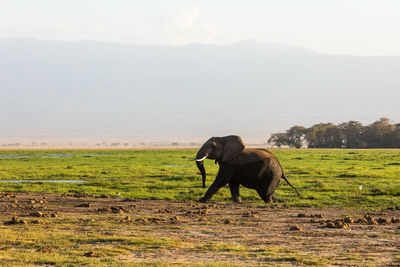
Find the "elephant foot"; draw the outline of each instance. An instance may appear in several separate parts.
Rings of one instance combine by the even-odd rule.
[[[205,203],[208,201],[206,198],[202,197],[203,198],[198,199],[198,202]]]
[[[241,204],[242,203],[241,198],[233,198],[233,202],[238,203],[236,204]]]

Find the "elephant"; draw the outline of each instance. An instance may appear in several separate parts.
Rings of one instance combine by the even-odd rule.
[[[292,186],[286,178],[283,168],[277,158],[269,150],[258,148],[246,148],[240,136],[234,135],[220,137],[212,137],[202,145],[194,159],[199,170],[202,176],[203,188],[205,188],[206,174],[203,162],[206,159],[214,159],[216,164],[219,163],[219,171],[213,183],[208,189],[203,197],[198,200],[200,202],[206,202],[222,187],[229,183],[232,200],[237,203],[241,203],[239,189],[239,185],[256,190],[258,194],[265,203],[270,203],[274,202],[273,194],[279,183],[282,177],[295,191],[299,197],[300,195],[294,186]]]

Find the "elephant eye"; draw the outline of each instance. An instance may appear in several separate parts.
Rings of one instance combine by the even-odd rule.
[[[214,142],[212,142],[212,147],[216,147],[216,143]]]

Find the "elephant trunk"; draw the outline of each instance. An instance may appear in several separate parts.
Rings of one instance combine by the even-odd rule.
[[[196,161],[196,164],[201,173],[202,177],[202,184],[203,188],[205,188],[206,174],[205,168],[203,162],[204,161]]]
[[[203,161],[207,158],[207,146],[205,143],[199,150],[196,156],[195,161],[196,159],[196,164],[202,176],[202,180],[203,188],[205,188],[206,174]]]

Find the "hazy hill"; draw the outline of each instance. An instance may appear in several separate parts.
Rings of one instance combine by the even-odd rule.
[[[239,134],[248,139],[263,139],[267,134],[287,129],[296,124],[308,126],[317,122],[358,120],[369,123],[384,116],[400,122],[400,92],[400,57],[363,57],[324,55],[297,47],[262,43],[249,40],[226,46],[192,44],[179,47],[126,45],[89,41],[66,42],[58,41],[43,41],[26,38],[0,39],[0,118],[1,128],[0,137],[49,135],[62,136],[130,136],[172,139],[197,137],[206,138],[211,135]]]

